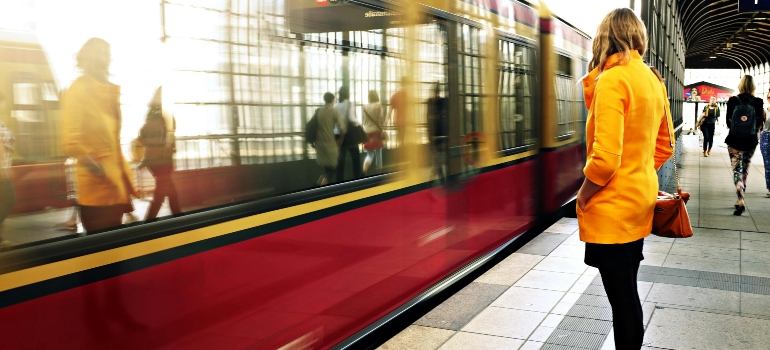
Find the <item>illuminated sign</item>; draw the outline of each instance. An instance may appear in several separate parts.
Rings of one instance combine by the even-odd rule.
[[[751,12],[770,11],[770,0],[738,0],[738,12]]]

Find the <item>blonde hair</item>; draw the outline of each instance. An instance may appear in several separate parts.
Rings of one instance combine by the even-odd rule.
[[[376,90],[370,90],[368,93],[368,99],[369,103],[376,103],[380,101],[379,96]]]
[[[76,65],[78,68],[85,69],[93,64],[94,56],[94,51],[100,46],[109,50],[110,46],[108,42],[103,39],[99,38],[91,38],[83,45],[76,55]]]
[[[753,81],[753,77],[750,75],[744,75],[738,85],[739,94],[743,94],[747,93],[753,95],[756,89],[756,87]]]
[[[599,26],[593,42],[593,57],[589,65],[589,71],[598,68],[600,74],[606,69],[612,67],[605,67],[608,59],[613,54],[620,53],[620,59],[617,65],[622,65],[627,64],[630,59],[629,50],[637,50],[641,56],[646,52],[648,40],[646,28],[644,24],[631,9],[625,8],[618,8],[609,13],[602,21]]]

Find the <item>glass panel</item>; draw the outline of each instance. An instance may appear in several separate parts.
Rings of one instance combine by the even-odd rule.
[[[530,145],[534,143],[532,127],[533,94],[531,80],[535,73],[530,60],[533,56],[532,48],[511,42],[500,40],[500,60],[499,64],[500,84],[500,115],[500,149],[504,150],[526,145]]]

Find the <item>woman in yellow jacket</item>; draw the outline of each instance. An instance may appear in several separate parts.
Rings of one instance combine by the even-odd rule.
[[[618,349],[641,349],[644,331],[641,306],[637,290],[636,278],[642,255],[643,239],[650,234],[658,187],[656,171],[672,154],[670,113],[665,88],[659,78],[642,60],[647,44],[646,27],[630,9],[615,9],[603,19],[593,42],[593,58],[589,66],[590,72],[583,80],[585,99],[589,114],[586,128],[588,157],[584,172],[586,178],[577,198],[580,239],[586,243],[585,263],[598,268],[613,311],[615,344]]]
[[[62,100],[62,127],[64,148],[67,154],[77,160],[76,175],[81,222],[88,233],[121,225],[122,214],[133,211],[130,196],[136,196],[132,183],[128,166],[121,151],[120,140],[121,119],[119,98],[120,87],[108,81],[110,57],[110,48],[108,43],[101,39],[93,38],[86,42],[77,55],[77,66],[83,70],[83,75],[75,81],[64,94]]]

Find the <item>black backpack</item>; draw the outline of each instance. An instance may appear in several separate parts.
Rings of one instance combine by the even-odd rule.
[[[315,143],[317,139],[318,129],[318,118],[317,118],[320,108],[317,108],[312,118],[308,121],[306,125],[304,137],[305,137],[305,141],[311,144]]]
[[[736,107],[733,112],[731,121],[730,134],[740,137],[757,136],[756,117],[756,110],[751,104],[751,97],[749,97],[749,103],[745,103],[740,97],[737,97],[741,104]]]

